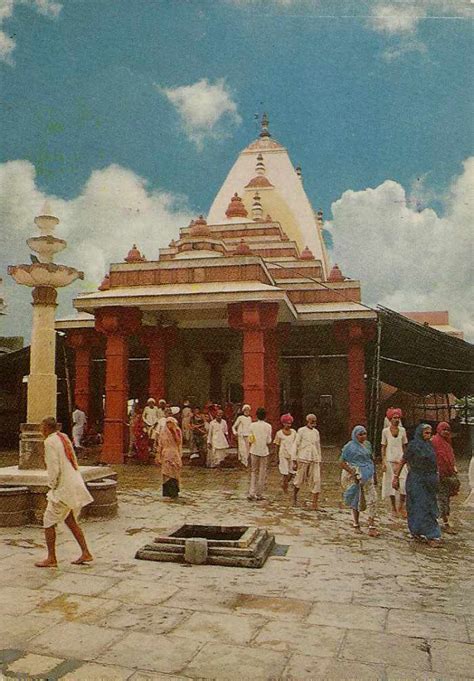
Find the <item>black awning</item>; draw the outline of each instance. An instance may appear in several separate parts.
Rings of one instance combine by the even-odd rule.
[[[444,394],[452,393],[458,397],[474,394],[474,345],[465,341],[409,319],[387,308],[379,306],[378,311],[381,327],[380,350],[380,369],[379,380],[408,392],[424,395],[433,393]]]

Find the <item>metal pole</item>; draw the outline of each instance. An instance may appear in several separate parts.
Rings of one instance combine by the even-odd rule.
[[[382,316],[379,310],[378,312],[377,321],[377,337],[375,357],[375,371],[373,377],[373,385],[375,405],[374,414],[372,422],[371,433],[370,435],[374,456],[375,452],[376,440],[378,431],[378,427],[380,403],[380,367],[381,347],[382,325]],[[374,483],[377,484],[377,472],[375,467],[374,478]]]

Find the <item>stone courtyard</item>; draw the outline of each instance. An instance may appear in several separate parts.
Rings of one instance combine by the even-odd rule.
[[[454,680],[474,678],[474,605],[472,566],[473,530],[472,511],[460,505],[467,494],[467,462],[461,461],[463,489],[454,504],[453,520],[460,534],[447,537],[443,549],[432,550],[410,541],[404,521],[391,519],[386,506],[379,501],[380,538],[352,533],[348,511],[340,507],[336,448],[323,450],[323,512],[316,514],[306,507],[302,492],[299,508],[294,509],[279,487],[278,469],[273,461],[266,501],[251,503],[246,500],[247,474],[238,468],[210,471],[185,466],[180,502],[165,502],[160,495],[160,472],[155,467],[118,466],[120,513],[113,521],[84,521],[84,527],[96,560],[88,566],[71,566],[78,549],[64,528],[58,532],[59,569],[39,570],[32,564],[45,553],[41,527],[0,528],[0,678],[28,678],[71,681],[173,679],[307,679]],[[262,569],[193,566],[134,560],[137,549],[177,524],[184,523],[260,525],[276,533],[277,548]],[[0,465],[8,465],[12,458],[0,455]]]

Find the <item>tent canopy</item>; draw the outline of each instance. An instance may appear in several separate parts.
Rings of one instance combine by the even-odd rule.
[[[474,345],[409,319],[385,307],[378,306],[379,322],[381,326],[380,349],[380,367],[379,380],[408,392],[424,395],[435,393],[442,394],[452,394],[461,397],[474,393]]]

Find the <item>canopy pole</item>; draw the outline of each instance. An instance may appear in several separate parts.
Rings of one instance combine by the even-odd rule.
[[[373,447],[373,451],[375,452],[377,432],[378,432],[378,425],[380,405],[380,369],[381,347],[382,325],[382,316],[378,310],[377,317],[377,332],[376,347],[374,359],[374,364],[372,374],[371,401],[370,428],[369,437]],[[375,469],[374,481],[376,484],[377,480],[376,471]]]

